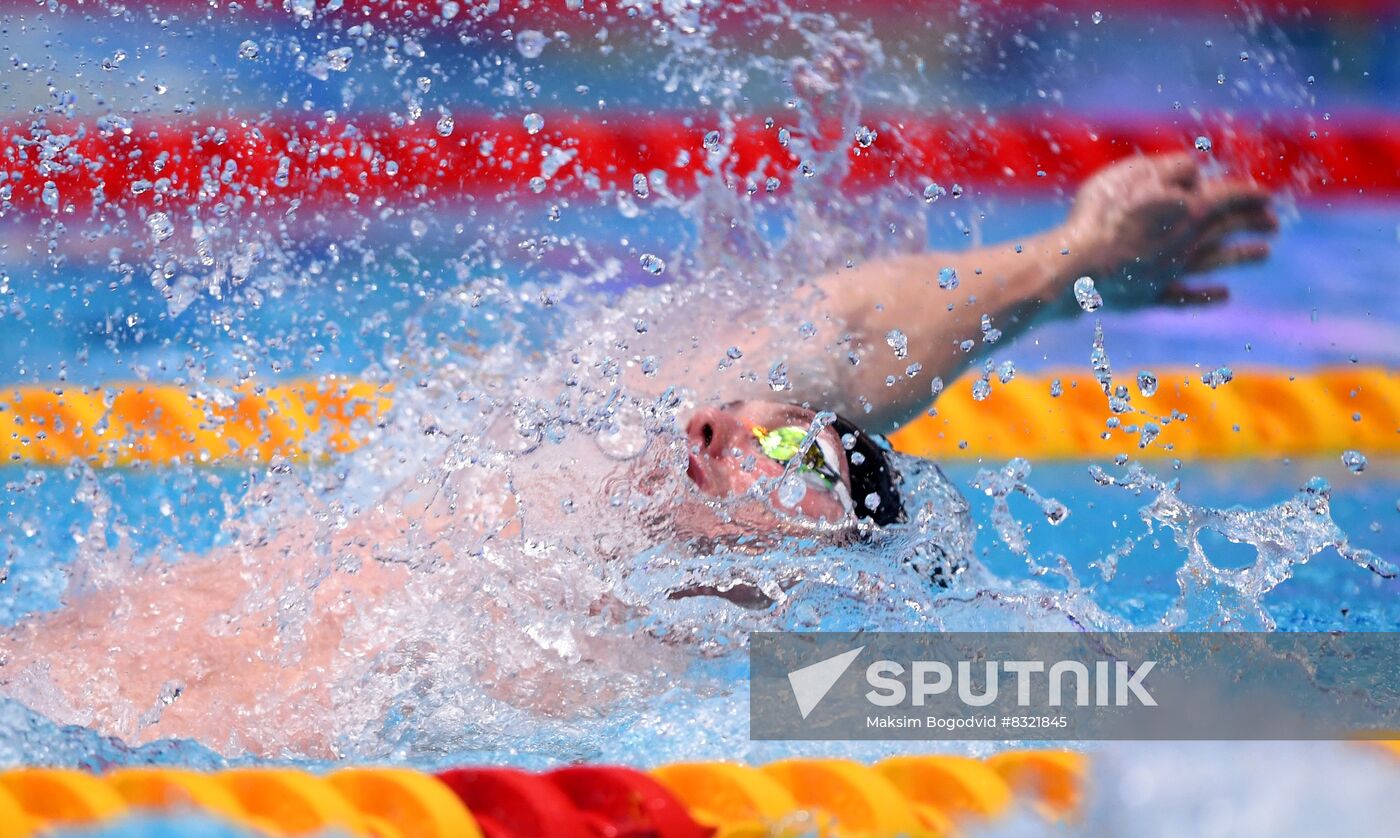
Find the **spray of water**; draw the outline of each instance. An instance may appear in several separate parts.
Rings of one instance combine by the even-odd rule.
[[[945,211],[943,186],[896,183],[855,196],[837,189],[855,160],[876,144],[903,142],[894,127],[862,121],[863,101],[928,106],[889,78],[910,70],[864,27],[844,18],[756,3],[754,21],[773,48],[757,57],[720,24],[722,4],[626,4],[626,16],[593,12],[600,44],[624,24],[654,33],[655,81],[669,102],[697,102],[716,115],[687,154],[705,165],[692,191],[658,170],[624,173],[616,188],[577,166],[567,128],[531,161],[530,195],[503,194],[488,213],[435,200],[399,207],[347,193],[348,229],[329,234],[296,197],[239,195],[233,159],[203,174],[208,197],[182,214],[144,210],[109,221],[110,268],[135,304],[123,328],[138,333],[146,316],[180,323],[191,352],[142,371],[209,387],[317,365],[351,331],[377,348],[364,374],[395,386],[395,410],[363,450],[322,467],[275,466],[230,480],[217,543],[188,557],[177,539],[145,548],[109,503],[110,482],[83,473],[64,609],[23,623],[4,642],[2,763],[79,760],[78,753],[216,763],[222,755],[544,761],[596,757],[652,762],[667,758],[772,754],[744,736],[743,648],[750,630],[1033,630],[1274,626],[1262,599],[1298,565],[1329,546],[1377,574],[1393,573],[1380,559],[1348,546],[1318,486],[1266,510],[1208,510],[1134,465],[1123,477],[1094,469],[1094,481],[1144,495],[1143,527],[1168,529],[1182,549],[1179,600],[1167,611],[1137,624],[1107,612],[1061,556],[1037,555],[1007,499],[1023,494],[1056,526],[1071,510],[1031,488],[1025,460],[984,470],[970,486],[994,498],[991,528],[1032,573],[1023,580],[979,560],[968,502],[934,464],[897,456],[909,520],[880,531],[709,532],[677,511],[696,506],[679,419],[705,395],[659,384],[684,379],[681,354],[719,367],[766,348],[707,346],[706,323],[773,322],[801,341],[812,326],[789,302],[804,279],[844,264],[921,246],[936,219],[975,241],[978,211]],[[312,47],[296,38],[244,40],[239,62],[291,61],[317,85],[356,74],[374,57],[396,82],[396,129],[427,121],[444,142],[460,136],[463,122],[435,98],[450,78],[488,87],[530,137],[554,130],[557,118],[536,111],[533,64],[571,48],[569,39],[529,28],[515,32],[516,55],[447,68],[432,63],[430,32],[391,33],[367,23]],[[799,165],[739,170],[732,149],[765,116],[746,103],[751,90],[783,89],[782,118],[766,124]],[[296,307],[328,276],[345,291],[344,317],[296,319],[281,336],[245,324]],[[663,239],[663,222],[628,235],[621,259],[576,219],[594,210],[615,212],[618,224],[671,214],[679,234]],[[1213,567],[1197,537],[1208,529],[1259,548],[1257,564],[1239,571]],[[29,138],[43,166],[72,166],[70,135],[36,119]],[[986,21],[964,7],[947,35],[958,51],[986,58]],[[368,87],[347,82],[337,107],[315,109],[332,134],[368,131],[343,114]],[[59,241],[64,195],[45,192],[41,231]],[[201,342],[222,331],[239,337],[226,359],[196,357]],[[740,524],[748,501],[710,504],[709,515]],[[432,25],[493,14],[447,3]],[[275,182],[296,183],[303,156],[280,159]],[[491,136],[471,137],[484,159],[511,160]],[[1100,332],[1093,367],[1113,397]],[[292,4],[303,29],[319,23],[320,8]],[[1131,544],[1099,561],[1105,585]],[[101,130],[132,131],[126,116],[106,115]],[[582,197],[558,197],[552,189],[569,181],[585,186]],[[380,283],[396,287],[388,311],[374,304]],[[780,393],[789,372],[774,365],[768,383]],[[425,244],[437,240],[452,252],[440,261]],[[140,194],[175,188],[154,180]]]

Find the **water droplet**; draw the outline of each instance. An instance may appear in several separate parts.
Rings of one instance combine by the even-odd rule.
[[[253,40],[245,40],[240,43],[237,54],[239,59],[248,60],[254,60],[258,59],[260,52],[258,45]]]
[[[868,148],[874,143],[878,136],[877,132],[864,125],[860,125],[856,130],[854,135],[857,143],[861,148]]]
[[[1015,378],[1016,372],[1016,368],[1013,361],[1007,360],[1002,363],[998,369],[998,377],[1001,383],[1005,384],[1010,382]]]
[[[287,156],[279,157],[278,165],[274,177],[274,184],[280,188],[284,188],[288,186],[291,160]]]
[[[1101,11],[1095,10],[1091,15],[1091,19],[1094,24],[1101,24],[1104,19],[1104,15]]]
[[[1091,277],[1083,276],[1074,281],[1073,292],[1076,300],[1081,309],[1087,312],[1094,312],[1103,306],[1103,298],[1096,289],[1094,281]]]
[[[539,113],[531,112],[523,118],[522,123],[528,134],[536,134],[543,129],[545,123],[544,119]]]
[[[804,177],[811,178],[815,176],[816,172],[815,164],[810,160],[805,159],[801,161],[800,168],[800,172]]]
[[[423,238],[426,234],[428,229],[426,223],[420,219],[412,219],[410,222],[410,231],[414,238]]]
[[[353,49],[350,47],[342,47],[329,51],[326,55],[327,66],[332,70],[339,72],[344,72],[349,68],[353,55]]]
[[[56,184],[52,181],[46,181],[42,189],[41,199],[44,205],[57,212],[59,204],[59,193]]]
[[[743,352],[736,346],[730,346],[726,351],[727,358],[731,360],[737,360],[743,357]]]
[[[791,134],[789,128],[780,128],[777,134],[777,138],[781,147],[786,147],[790,144],[791,138]]]
[[[1207,136],[1201,135],[1196,137],[1194,144],[1197,151],[1204,152],[1210,152],[1213,147],[1212,142]]]
[[[1057,398],[1061,396],[1063,392],[1061,380],[1057,378],[1052,380],[1049,392],[1052,398]]]
[[[783,478],[780,483],[777,495],[780,504],[789,508],[794,507],[804,499],[807,492],[807,482],[799,475],[795,473]]]
[[[1233,380],[1233,372],[1231,368],[1223,366],[1203,375],[1201,380],[1203,384],[1207,384],[1211,389],[1215,389]]]
[[[908,356],[908,340],[906,335],[899,329],[894,329],[887,333],[886,338],[886,343],[894,350],[896,357],[902,359]]]
[[[1155,422],[1144,422],[1140,430],[1139,448],[1145,448],[1151,445],[1161,433],[1161,428]]]
[[[1367,458],[1360,452],[1356,450],[1347,450],[1340,456],[1343,463],[1350,472],[1354,474],[1360,474],[1365,470],[1368,464]]]
[[[150,190],[153,186],[150,180],[143,179],[139,179],[132,182],[129,187],[130,191],[133,195],[140,195]]]
[[[515,39],[518,52],[527,59],[539,58],[550,39],[538,30],[522,30],[517,34]]]
[[[781,185],[781,181],[777,177],[771,176],[765,180],[765,191],[771,194],[777,192]]]
[[[460,11],[460,4],[451,0],[446,0],[441,7],[441,15],[444,20],[451,20],[455,18]]]
[[[991,386],[989,381],[984,378],[980,378],[973,382],[972,391],[972,395],[975,401],[982,401],[988,398],[991,393]]]
[[[923,198],[926,203],[932,203],[947,194],[946,190],[937,183],[932,182],[923,189]]]
[[[545,190],[547,183],[544,177],[536,176],[530,179],[528,184],[531,191],[537,194],[541,193]]]
[[[664,261],[659,257],[654,254],[648,253],[644,253],[640,258],[640,263],[642,268],[649,273],[655,276],[661,275],[665,270],[666,266]]]
[[[641,173],[634,174],[632,182],[633,186],[633,193],[639,198],[646,199],[649,195],[649,183],[646,175]]]
[[[990,344],[998,341],[1002,334],[1001,330],[993,328],[990,316],[984,313],[981,317],[980,324],[980,329],[983,335],[983,341]]]
[[[957,288],[959,284],[959,280],[956,271],[952,266],[941,268],[938,277],[938,282],[940,289],[949,290]]]
[[[452,115],[448,113],[443,113],[437,121],[435,129],[438,134],[443,137],[448,137],[453,133],[455,125]]]
[[[156,212],[149,215],[146,220],[147,227],[154,242],[159,243],[169,239],[174,233],[174,226],[168,214],[161,212]]]
[[[704,135],[703,142],[703,147],[709,152],[715,152],[719,150],[722,138],[721,133],[717,130],[711,130]]]
[[[781,361],[775,363],[770,369],[768,376],[768,382],[771,390],[778,392],[785,391],[791,389],[788,373],[787,365]]]
[[[1151,397],[1156,394],[1158,387],[1158,379],[1152,371],[1148,370],[1141,370],[1137,377],[1137,385],[1140,393],[1145,397]]]

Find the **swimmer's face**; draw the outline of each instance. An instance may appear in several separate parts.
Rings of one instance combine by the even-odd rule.
[[[701,492],[717,498],[741,497],[757,490],[766,493],[775,508],[813,519],[837,524],[850,516],[850,479],[848,463],[838,433],[831,427],[823,428],[804,452],[801,445],[815,419],[814,412],[794,405],[762,401],[748,401],[697,411],[686,425],[690,456],[687,474]],[[806,488],[798,502],[785,505],[776,485],[790,467]]]

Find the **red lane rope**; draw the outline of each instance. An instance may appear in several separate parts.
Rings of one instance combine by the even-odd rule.
[[[0,217],[55,214],[67,219],[120,217],[129,211],[224,203],[229,210],[299,207],[371,211],[386,205],[489,198],[507,193],[534,197],[529,185],[549,155],[568,157],[547,179],[541,197],[547,199],[631,188],[633,174],[662,170],[673,193],[692,191],[697,176],[719,162],[738,189],[749,188],[771,175],[787,181],[801,177],[798,147],[847,144],[845,187],[860,190],[894,183],[918,194],[931,181],[981,190],[1051,191],[1065,189],[1108,162],[1139,152],[1189,150],[1264,183],[1323,198],[1400,196],[1400,116],[1330,121],[1312,129],[1303,124],[1221,123],[1209,129],[1143,121],[1088,123],[1079,118],[990,118],[980,122],[933,117],[870,117],[865,124],[879,133],[870,148],[858,147],[850,126],[823,127],[815,138],[790,127],[795,142],[785,148],[779,141],[780,124],[768,128],[759,120],[742,121],[727,132],[728,156],[717,162],[702,146],[711,122],[681,115],[607,116],[547,114],[544,129],[531,135],[517,116],[457,115],[450,136],[440,137],[432,120],[397,127],[381,116],[339,122],[287,115],[258,122],[215,120],[115,123],[110,120],[0,123],[0,207]],[[1192,150],[1198,133],[1212,139],[1209,154]]]

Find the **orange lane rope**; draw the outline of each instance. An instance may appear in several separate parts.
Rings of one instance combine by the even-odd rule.
[[[205,773],[178,767],[124,767],[103,775],[67,769],[33,768],[0,769],[0,838],[23,838],[145,815],[201,814],[266,835],[298,835],[327,830],[368,838],[520,838],[545,834],[560,838],[642,834],[665,838],[795,838],[799,835],[937,838],[1001,818],[1019,807],[1053,821],[1074,817],[1089,762],[1083,754],[1061,750],[1007,751],[985,760],[949,755],[897,756],[869,766],[845,759],[787,759],[761,766],[716,762],[671,763],[646,772],[619,766],[581,765],[534,773],[506,768],[459,767],[433,774],[395,767],[351,767],[320,775],[292,768],[250,767]]]
[[[1351,366],[1296,373],[1270,369],[1242,369],[1214,387],[1202,381],[1211,371],[1178,368],[1160,371],[1155,395],[1143,396],[1134,380],[1126,383],[1127,399],[1114,407],[1093,375],[1080,371],[1021,375],[1004,385],[993,378],[989,397],[975,400],[971,377],[952,383],[936,402],[936,415],[921,417],[892,436],[893,445],[904,452],[940,459],[1027,457],[1033,459],[1105,458],[1124,453],[1137,457],[1221,458],[1335,456],[1354,448],[1369,457],[1400,454],[1400,374],[1383,368]],[[159,384],[111,384],[98,387],[23,385],[0,389],[0,463],[60,466],[78,459],[103,467],[140,464],[268,462],[275,458],[299,459],[349,451],[359,447],[392,407],[391,390],[368,382],[331,377],[318,380],[218,390]],[[1161,432],[1143,445],[1143,432],[1150,424]]]
[[[993,379],[991,396],[980,402],[973,398],[971,380],[956,382],[936,403],[937,415],[915,421],[892,436],[894,446],[909,453],[940,459],[988,457],[997,460],[1020,456],[1032,459],[1100,458],[1124,454],[1136,457],[1197,459],[1222,458],[1336,456],[1352,448],[1368,456],[1400,454],[1400,374],[1383,368],[1352,366],[1297,373],[1268,369],[1234,370],[1233,379],[1213,387],[1201,380],[1212,371],[1197,369],[1162,369],[1154,396],[1145,398],[1132,378],[1126,381],[1128,395],[1127,412],[1115,414],[1105,393],[1092,374],[1079,371],[1018,377],[1003,386]],[[1144,446],[1141,432],[1149,421],[1161,429],[1159,437]],[[1058,380],[1060,396],[1051,395],[1054,381]],[[1108,428],[1110,418],[1118,418],[1118,428]]]

